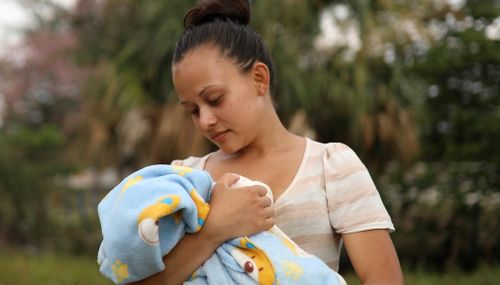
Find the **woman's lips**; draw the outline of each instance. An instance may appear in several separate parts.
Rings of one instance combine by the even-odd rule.
[[[225,131],[217,133],[212,136],[212,140],[216,141],[217,142],[221,142],[225,139],[226,135],[228,132],[229,131]]]

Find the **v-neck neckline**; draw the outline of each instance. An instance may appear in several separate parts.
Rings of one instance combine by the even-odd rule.
[[[310,138],[304,137],[306,141],[306,142],[301,162],[294,177],[288,186],[278,197],[279,198],[274,199],[273,204],[276,204],[277,202],[282,200],[282,197],[286,195],[294,186],[298,180],[305,167],[306,162],[310,148],[311,142]],[[208,159],[214,152],[212,152],[202,157],[201,165],[201,169],[205,171],[206,162]]]

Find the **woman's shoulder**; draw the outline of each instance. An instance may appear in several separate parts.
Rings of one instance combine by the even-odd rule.
[[[340,176],[344,176],[362,171],[367,171],[366,167],[353,149],[346,144],[341,142],[332,142],[324,143],[309,139],[308,160],[317,165],[322,165],[322,174],[328,179],[337,178]]]
[[[324,143],[313,140],[308,138],[311,149],[311,153],[315,154],[319,154],[323,156],[323,159],[330,160],[355,160],[359,159],[355,151],[351,147],[344,143],[340,142],[330,142]]]

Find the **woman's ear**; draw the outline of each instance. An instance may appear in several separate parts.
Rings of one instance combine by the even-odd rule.
[[[270,82],[270,73],[268,68],[266,64],[262,63],[263,62],[256,61],[252,69],[252,73],[254,82],[259,96],[263,96],[267,94],[269,90]]]

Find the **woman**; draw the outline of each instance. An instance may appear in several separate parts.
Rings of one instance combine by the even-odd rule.
[[[208,0],[199,2],[185,17],[186,29],[177,45],[172,64],[173,82],[181,104],[191,115],[197,129],[220,149],[201,158],[192,157],[183,161],[173,161],[174,164],[206,169],[217,182],[210,201],[211,211],[200,233],[185,236],[181,241],[164,259],[166,267],[164,271],[136,284],[181,284],[225,241],[235,237],[249,235],[268,229],[275,223],[303,249],[319,257],[337,271],[342,240],[362,284],[402,284],[403,280],[397,255],[388,233],[393,226],[368,173],[353,151],[343,144],[323,144],[289,133],[280,121],[273,104],[274,71],[271,58],[260,36],[249,27],[250,8],[247,0]],[[275,200],[273,208],[263,188],[253,186],[230,191],[229,187],[239,179],[233,172],[269,184]]]

